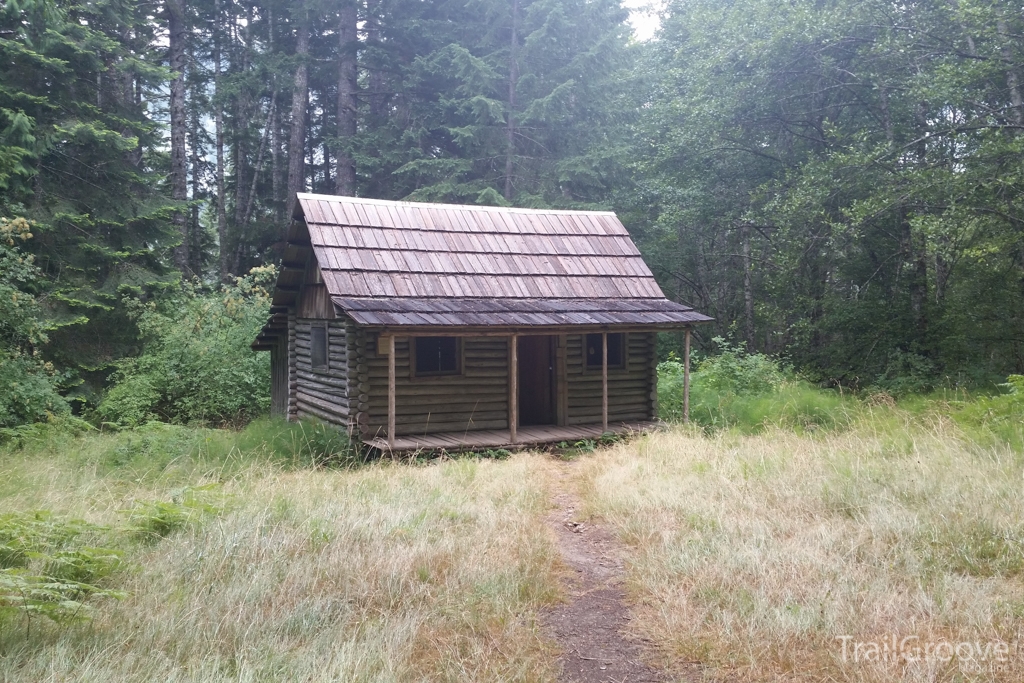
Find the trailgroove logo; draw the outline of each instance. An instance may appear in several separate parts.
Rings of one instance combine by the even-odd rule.
[[[875,640],[856,640],[854,636],[844,635],[835,637],[841,644],[841,659],[844,663],[943,664],[954,662],[964,671],[1007,671],[1019,667],[1024,668],[1024,649],[1018,640],[1010,642],[1000,640],[952,641],[944,639],[928,640],[915,635],[900,637],[894,634]]]

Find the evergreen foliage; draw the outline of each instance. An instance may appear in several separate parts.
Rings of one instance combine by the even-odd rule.
[[[649,42],[632,41],[619,0],[343,0],[215,0],[134,4],[68,0],[18,0],[0,6],[0,213],[5,226],[32,225],[9,236],[0,256],[0,428],[58,416],[70,409],[89,416],[114,384],[100,414],[115,422],[232,420],[257,414],[266,394],[252,391],[265,363],[240,345],[244,324],[219,303],[209,310],[228,317],[220,331],[170,332],[184,322],[168,301],[194,316],[237,277],[277,262],[294,189],[396,199],[564,208],[612,208],[620,213],[668,295],[717,318],[695,341],[705,351],[721,336],[751,352],[782,357],[812,382],[905,395],[947,387],[992,387],[1024,369],[1024,85],[1024,17],[1006,0],[908,4],[827,0],[672,0],[666,4],[659,33]],[[214,381],[202,398],[179,376],[174,345],[232,360],[239,376],[189,366]]]
[[[28,422],[43,421],[68,411],[68,405],[59,392],[62,378],[52,363],[43,360],[38,354],[39,348],[48,341],[43,314],[37,296],[41,283],[41,273],[35,265],[33,255],[25,253],[22,247],[33,236],[30,223],[23,218],[8,219],[0,216],[0,388],[0,429]]]

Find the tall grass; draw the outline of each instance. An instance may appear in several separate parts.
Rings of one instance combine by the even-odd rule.
[[[680,428],[601,452],[583,462],[579,482],[590,512],[610,521],[632,551],[628,567],[630,591],[640,607],[636,633],[654,643],[665,663],[699,662],[712,680],[987,681],[1024,679],[1024,652],[1015,651],[1008,662],[982,658],[878,659],[843,657],[842,642],[881,643],[910,636],[923,649],[928,643],[1015,643],[1024,633],[1024,457],[1006,443],[981,443],[940,410],[916,416],[895,406],[868,407],[847,430],[803,438],[789,430],[768,429],[754,436],[722,431],[710,436]]]
[[[240,434],[153,426],[140,431],[42,439],[0,452],[0,490],[5,510],[27,513],[45,508],[53,519],[75,519],[110,530],[103,542],[119,546],[122,567],[101,584],[124,592],[124,597],[92,599],[92,620],[85,624],[51,623],[41,617],[0,615],[0,679],[7,681],[70,680],[152,680],[537,681],[554,679],[554,659],[535,622],[539,610],[559,597],[555,552],[542,520],[547,511],[546,476],[552,464],[541,456],[518,455],[501,462],[462,460],[412,466],[381,461],[352,469],[308,466],[331,449],[308,427],[261,423]]]
[[[552,648],[537,628],[537,613],[559,598],[557,552],[545,523],[557,461],[523,453],[498,461],[363,462],[339,432],[317,425],[261,420],[238,433],[154,424],[123,432],[95,433],[39,425],[9,432],[0,461],[0,680],[206,680],[541,681],[556,677]],[[707,680],[909,681],[1024,680],[1024,406],[1016,379],[1001,394],[969,400],[963,395],[894,401],[885,395],[855,399],[817,391],[761,364],[701,368],[713,381],[695,384],[695,408],[707,407],[708,420],[590,452],[569,466],[587,513],[605,519],[627,544],[627,581],[638,615],[629,628],[648,642],[669,669],[697,661]],[[896,637],[920,644],[1020,642],[1012,661],[885,658],[855,661],[843,656],[843,641],[880,644]],[[38,574],[65,581],[34,605],[18,604],[16,591],[39,588]],[[74,624],[79,602],[91,608],[91,621]],[[29,613],[66,597],[68,609]]]
[[[856,417],[861,406],[860,402],[836,392],[818,389],[781,367],[777,361],[762,354],[746,354],[742,348],[730,346],[720,339],[721,353],[699,362],[691,376],[689,419],[709,433],[724,430],[754,433],[773,428],[784,428],[801,433],[848,427]],[[683,418],[684,367],[677,359],[671,358],[658,366],[658,396],[660,417],[671,422],[680,422]]]

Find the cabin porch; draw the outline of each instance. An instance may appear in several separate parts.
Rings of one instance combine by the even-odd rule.
[[[536,426],[522,426],[517,429],[514,441],[509,430],[477,430],[426,434],[418,436],[397,436],[390,447],[386,436],[364,440],[364,444],[383,453],[395,453],[422,450],[474,450],[490,448],[515,448],[599,438],[605,433],[621,434],[646,432],[659,428],[660,423],[651,421],[610,423],[606,431],[601,424],[592,424],[565,426],[546,425]]]

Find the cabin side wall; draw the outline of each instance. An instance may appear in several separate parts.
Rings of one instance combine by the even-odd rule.
[[[288,417],[292,420],[306,418],[318,420],[350,430],[351,403],[349,387],[351,353],[349,348],[351,323],[345,319],[337,319],[316,263],[312,259],[307,267],[305,279],[293,314],[289,316],[288,352]],[[327,340],[327,367],[314,369],[311,362],[311,329],[315,326],[325,327]]]
[[[648,332],[626,332],[627,354],[625,368],[608,368],[608,422],[635,421],[657,419],[655,334]],[[584,361],[584,335],[571,334],[567,336],[566,361],[567,409],[566,424],[571,425],[600,423],[602,419],[602,368],[586,367]]]
[[[349,383],[349,356],[345,321],[297,318],[296,323],[294,364],[295,384],[295,405],[297,417],[316,419],[348,429],[350,412]],[[311,330],[313,326],[326,326],[328,364],[326,368],[314,370],[311,363]]]
[[[508,428],[508,339],[504,337],[463,337],[462,342],[463,374],[432,377],[411,377],[410,338],[395,338],[396,387],[396,435],[411,435],[442,432]],[[386,354],[377,352],[377,335],[363,333],[359,347],[363,359],[359,366],[365,368],[366,388],[363,415],[364,434],[371,437],[385,434],[388,418],[388,359]]]

